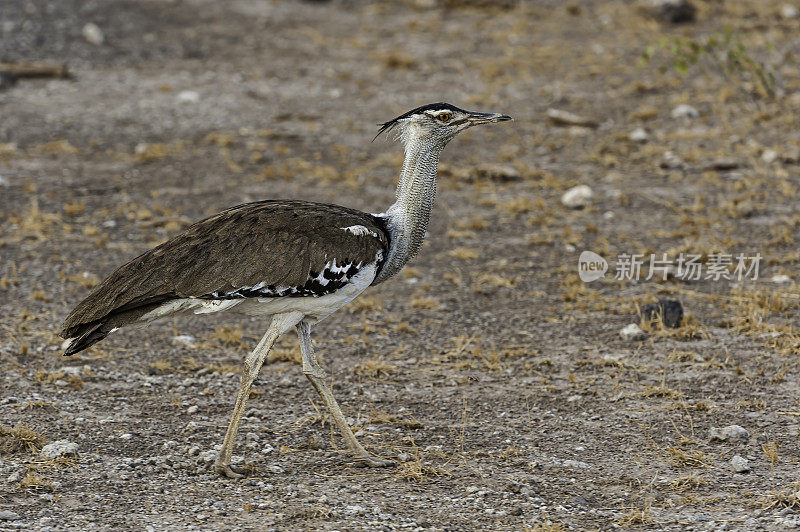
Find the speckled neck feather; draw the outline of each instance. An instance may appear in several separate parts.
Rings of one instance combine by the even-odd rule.
[[[437,166],[440,154],[449,139],[423,140],[413,124],[404,124],[401,137],[405,146],[405,158],[397,187],[395,203],[384,213],[391,233],[391,242],[387,260],[373,284],[379,283],[395,274],[412,258],[417,254],[423,242],[435,198]]]

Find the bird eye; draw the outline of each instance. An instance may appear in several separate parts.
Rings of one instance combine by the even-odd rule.
[[[438,120],[442,122],[448,122],[452,118],[452,114],[450,113],[442,113],[438,115],[437,116]]]

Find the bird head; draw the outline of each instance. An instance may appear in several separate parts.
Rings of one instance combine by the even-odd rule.
[[[390,121],[380,124],[380,128],[375,138],[384,132],[393,129],[397,124],[401,126],[401,138],[406,144],[412,141],[426,141],[444,145],[461,132],[475,125],[511,120],[510,116],[497,113],[484,113],[464,110],[447,103],[433,103],[416,108],[401,115]]]

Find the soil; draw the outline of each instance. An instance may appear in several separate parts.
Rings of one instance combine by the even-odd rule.
[[[697,20],[677,25],[661,21],[640,2],[502,2],[417,0],[405,2],[207,0],[83,2],[1,0],[0,60],[66,63],[71,79],[19,79],[0,94],[0,529],[43,530],[606,530],[775,530],[800,528],[798,350],[798,189],[800,149],[800,22],[780,1],[694,1]],[[382,212],[392,201],[403,150],[391,135],[373,141],[376,125],[417,106],[436,101],[514,116],[515,121],[476,128],[453,140],[441,158],[438,200],[424,248],[408,268],[315,328],[315,341],[342,407],[367,449],[398,464],[388,469],[357,469],[298,364],[297,339],[287,334],[260,373],[233,455],[251,471],[242,481],[219,478],[210,469],[232,411],[242,360],[267,327],[263,321],[234,315],[182,317],[116,333],[87,352],[65,359],[57,331],[68,312],[113,268],[176,233],[193,221],[238,203],[269,198],[299,198]],[[761,254],[757,280],[646,278],[651,255],[676,259],[681,253],[712,257]],[[679,300],[686,316],[677,329],[643,323],[645,339],[623,340],[618,331],[638,320],[636,308],[659,299]],[[587,284],[578,277],[578,256],[588,249],[610,261],[605,277]],[[621,254],[642,254],[645,262],[640,279],[614,279]],[[589,185],[594,195],[582,209],[566,208],[560,197],[575,185]],[[77,455],[40,456],[43,444],[62,440],[77,443]],[[744,427],[748,438],[712,441],[711,428]],[[87,22],[99,26],[104,42],[93,45],[82,35]],[[577,125],[547,118],[548,109],[578,114]],[[698,116],[673,116],[680,104],[690,105]]]

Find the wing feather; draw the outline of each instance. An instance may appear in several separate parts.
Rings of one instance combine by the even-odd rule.
[[[64,322],[61,335],[67,337],[85,325],[105,318],[123,309],[127,311],[158,301],[189,297],[199,297],[216,292],[227,293],[238,288],[251,287],[259,284],[281,286],[302,286],[312,271],[318,273],[335,257],[340,265],[344,259],[365,264],[373,262],[380,251],[386,256],[388,237],[373,215],[334,205],[295,201],[261,201],[237,206],[193,224],[183,233],[130,261],[113,272],[86,297],[70,314]],[[370,232],[364,235],[357,235],[341,229],[355,225],[365,226]]]

